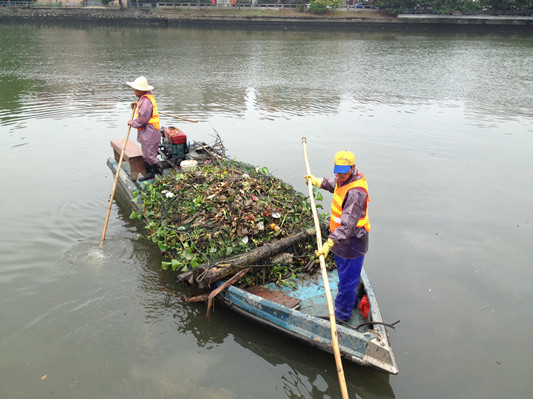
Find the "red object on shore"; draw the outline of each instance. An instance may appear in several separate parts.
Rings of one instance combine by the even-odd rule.
[[[367,295],[364,295],[360,302],[359,308],[361,313],[364,318],[368,320],[368,318],[370,307]]]

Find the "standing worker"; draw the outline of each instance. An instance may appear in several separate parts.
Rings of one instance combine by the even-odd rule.
[[[154,178],[156,174],[162,175],[163,171],[159,164],[157,156],[161,137],[159,115],[154,96],[152,92],[153,86],[149,85],[145,76],[140,76],[134,82],[125,82],[133,88],[135,95],[139,98],[137,102],[132,104],[132,108],[136,105],[135,119],[129,120],[128,124],[138,130],[137,141],[141,144],[142,154],[146,170],[146,174],[138,181],[145,181]]]
[[[358,305],[357,288],[365,255],[368,249],[370,225],[368,215],[368,205],[369,199],[367,182],[364,176],[355,165],[355,155],[349,151],[340,151],[334,157],[334,170],[335,178],[325,178],[321,179],[311,175],[306,175],[305,178],[315,186],[333,193],[330,223],[330,235],[320,251],[316,251],[316,255],[326,257],[330,250],[333,252],[339,278],[338,291],[335,301],[335,318],[341,321],[347,321],[352,317],[353,309]]]

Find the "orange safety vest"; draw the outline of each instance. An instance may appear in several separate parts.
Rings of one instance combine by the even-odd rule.
[[[369,200],[367,183],[364,176],[360,179],[341,187],[335,186],[335,187],[331,209],[330,230],[332,232],[341,225],[342,207],[346,194],[350,189],[357,188],[362,188],[367,194],[365,209],[365,215],[358,222],[356,227],[363,227],[366,231],[370,231],[371,227],[369,223],[368,210],[368,204]]]
[[[148,124],[153,124],[154,128],[159,129],[161,128],[159,120],[159,116],[157,107],[154,96],[153,94],[146,94],[142,96],[141,97],[137,103],[136,113],[135,117],[139,119],[139,103],[141,99],[145,97],[149,99],[152,104],[153,109],[151,118],[148,122]],[[142,130],[143,129],[138,129],[138,131]]]

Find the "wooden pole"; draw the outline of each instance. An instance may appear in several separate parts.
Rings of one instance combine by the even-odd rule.
[[[126,146],[128,142],[129,136],[131,129],[131,125],[128,126],[127,134],[124,141],[123,147],[121,151],[113,186],[106,217],[100,244],[99,245],[99,249],[101,249],[104,242],[107,228],[113,201],[114,195],[116,188],[120,170],[122,164]],[[137,105],[133,109],[132,115],[130,119],[134,118]]]
[[[343,399],[349,399],[340,352],[334,310],[327,272],[323,254],[319,257],[322,276],[327,302],[330,322],[333,350],[337,368],[338,375],[342,396]],[[320,225],[315,203],[313,193],[311,181],[309,179],[308,184],[309,198],[312,209],[317,239],[317,246],[318,250],[322,250],[322,241]],[[302,136],[302,143],[307,175],[311,175],[306,149],[306,138]]]
[[[185,118],[175,115],[159,111],[159,115],[160,114],[171,117],[186,121],[196,123],[199,121]]]

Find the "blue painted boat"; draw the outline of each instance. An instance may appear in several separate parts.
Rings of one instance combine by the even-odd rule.
[[[273,328],[327,352],[333,353],[329,318],[325,319],[328,313],[322,278],[320,272],[298,281],[294,288],[287,286],[280,287],[268,283],[265,288],[274,292],[279,292],[291,298],[296,298],[300,300],[297,308],[293,308],[234,286],[229,286],[221,295],[224,303],[233,310],[258,322]],[[371,324],[362,316],[359,310],[354,309],[354,316],[346,323],[337,324],[337,331],[341,356],[347,360],[364,366],[368,366],[392,374],[398,374],[398,369],[390,343],[387,329],[383,321],[376,297],[364,268],[360,276],[370,304],[369,318]],[[336,297],[338,280],[337,270],[327,272],[332,296]]]
[[[324,351],[333,353],[330,326],[327,305],[321,273],[319,272],[301,279],[294,280],[292,284],[280,287],[272,283],[259,288],[255,287],[245,290],[231,285],[216,297],[232,310],[268,327],[272,328]],[[341,356],[347,360],[363,366],[367,366],[391,374],[398,374],[398,369],[389,340],[388,329],[383,320],[374,291],[364,268],[360,277],[370,305],[369,320],[364,319],[359,310],[355,308],[353,317],[346,323],[337,323],[337,331]],[[133,191],[139,189],[139,185],[130,178],[128,163],[123,163],[117,182],[119,188],[130,200],[135,208],[139,209],[132,196]],[[338,279],[337,270],[328,272],[332,297],[336,298]],[[109,157],[107,164],[115,175],[118,165],[115,159]],[[191,149],[190,158],[195,158],[194,149]],[[214,284],[214,288],[224,283],[219,281]]]

